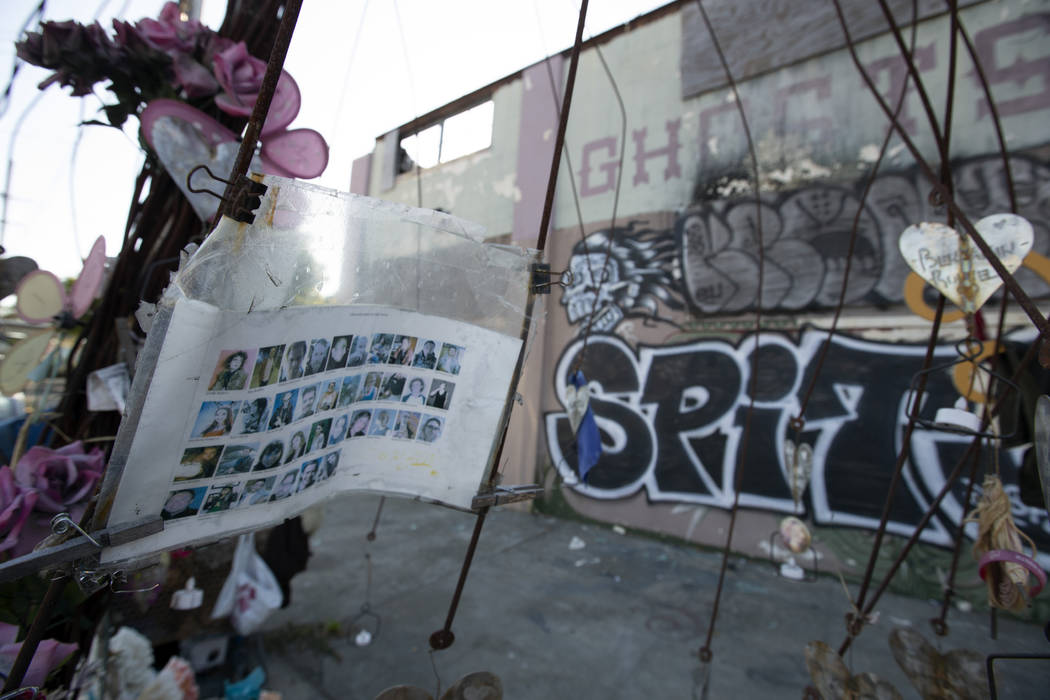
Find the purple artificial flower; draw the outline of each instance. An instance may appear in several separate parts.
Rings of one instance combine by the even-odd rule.
[[[35,446],[29,449],[18,462],[15,469],[17,482],[27,489],[33,490],[37,495],[36,507],[40,510],[53,513],[66,512],[73,505],[88,498],[91,494],[104,469],[104,454],[98,447],[85,454],[82,442],[78,441],[57,449]]]
[[[60,665],[77,649],[77,645],[58,642],[52,638],[40,642],[22,681],[22,686],[43,686],[49,673]],[[12,665],[23,643],[14,641],[17,636],[18,627],[7,623],[0,622],[0,661],[7,661],[8,667]]]
[[[177,3],[168,1],[164,6],[157,20],[146,18],[139,21],[136,27],[143,39],[156,49],[168,52],[191,53],[196,45],[197,38],[202,32],[207,31],[199,21],[193,20],[183,21]]]
[[[223,50],[216,52],[213,58],[213,66],[214,74],[224,93],[225,101],[238,112],[233,112],[219,104],[224,111],[242,116],[249,115],[254,105],[266,71],[266,63],[250,55],[243,41],[234,44]],[[244,114],[238,114],[242,109]]]
[[[6,465],[0,468],[0,535],[3,539],[0,543],[0,552],[8,551],[18,543],[20,533],[38,499],[38,495],[33,491],[24,489],[16,483],[10,467]]]
[[[188,98],[204,97],[215,94],[220,86],[211,73],[202,65],[187,54],[178,54],[173,57],[174,70],[175,76],[174,81],[177,87],[181,87]]]

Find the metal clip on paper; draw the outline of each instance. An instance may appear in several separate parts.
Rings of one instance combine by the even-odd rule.
[[[214,174],[207,166],[202,164],[195,167],[186,175],[186,184],[188,191],[196,194],[203,193],[211,195],[227,203],[226,215],[241,223],[254,224],[255,218],[255,211],[261,204],[261,198],[267,191],[267,186],[242,175],[233,183]],[[231,196],[228,201],[224,196],[206,188],[194,188],[191,184],[191,179],[196,172],[203,169],[214,180],[231,186]]]
[[[565,287],[572,284],[574,279],[572,271],[568,270],[561,272],[552,272],[549,263],[535,263],[532,267],[531,291],[535,294],[549,294],[552,284],[556,284],[560,286]],[[556,276],[558,279],[552,282],[552,276]]]

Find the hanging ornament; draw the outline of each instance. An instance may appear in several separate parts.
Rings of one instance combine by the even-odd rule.
[[[984,479],[981,498],[977,506],[967,519],[978,523],[978,533],[973,549],[974,556],[978,559],[980,577],[987,583],[989,605],[997,608],[1016,611],[1023,609],[1029,602],[1046,585],[1046,576],[1035,560],[1037,553],[1034,543],[1027,535],[1019,530],[1013,520],[1010,499],[1003,488],[1000,478],[994,474],[989,474]],[[1032,557],[1022,553],[1022,539],[1031,547]],[[1035,580],[1029,587],[1029,576]]]
[[[593,412],[589,404],[589,387],[582,372],[578,370],[570,378],[570,383],[566,388],[569,416],[576,439],[578,463],[577,468],[581,480],[585,481],[588,473],[601,457],[602,452],[600,435]],[[574,422],[574,412],[576,417]]]
[[[191,576],[187,581],[184,588],[174,592],[171,600],[170,607],[177,610],[188,610],[195,609],[201,606],[203,601],[203,590],[199,589],[195,587],[195,578]]]
[[[890,633],[889,644],[895,660],[918,691],[922,698],[964,700],[986,698],[988,685],[985,667],[985,657],[974,650],[958,649],[941,654],[919,632],[906,628],[896,628]]]
[[[813,451],[811,446],[805,443],[796,443],[788,441],[784,446],[785,462],[792,494],[795,510],[799,510],[802,496],[811,478],[812,470]]]
[[[40,270],[29,272],[19,282],[16,293],[16,311],[23,320],[32,325],[51,324],[47,327],[34,330],[12,347],[0,365],[0,393],[10,395],[22,389],[59,332],[74,327],[75,323],[89,308],[101,286],[105,270],[105,239],[100,236],[94,243],[80,274],[67,295],[61,280],[51,272]]]
[[[899,240],[900,252],[912,270],[966,313],[975,313],[1002,284],[1002,280],[983,254],[970,243],[969,237],[942,223],[923,222],[906,228]],[[974,227],[995,253],[1007,271],[1011,273],[1021,266],[1024,257],[1032,250],[1033,228],[1024,218],[1011,214],[995,214],[979,220]]]

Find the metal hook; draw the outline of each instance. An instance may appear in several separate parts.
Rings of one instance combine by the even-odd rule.
[[[127,576],[124,571],[118,569],[111,574],[109,584],[111,592],[118,594],[129,594],[150,592],[160,587],[161,583],[156,583],[147,588],[135,589],[126,589],[118,590],[114,587],[114,583],[119,582],[123,584],[127,583]]]
[[[67,533],[71,527],[89,540],[96,548],[103,549],[102,545],[73,521],[68,513],[58,513],[50,521],[52,532],[59,535],[63,535]]]
[[[208,166],[204,164],[200,164],[189,171],[186,177],[185,182],[187,189],[192,193],[198,193],[209,194],[224,202],[225,200],[223,196],[211,190],[204,188],[196,189],[191,184],[191,179],[194,174],[202,169],[214,180],[228,184],[230,184],[229,181],[219,177],[212,172]]]

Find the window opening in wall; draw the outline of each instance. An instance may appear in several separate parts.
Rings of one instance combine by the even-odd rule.
[[[398,172],[407,172],[413,169],[417,163],[421,168],[429,168],[485,149],[491,146],[494,109],[493,102],[490,100],[477,106],[446,118],[412,135],[402,139],[401,148],[408,159],[403,157]]]

